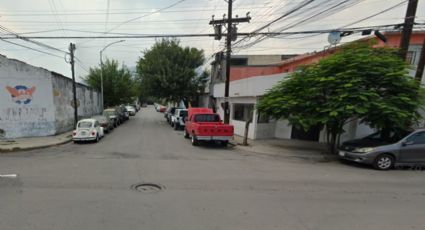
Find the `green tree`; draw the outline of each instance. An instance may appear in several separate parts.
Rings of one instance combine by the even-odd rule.
[[[131,102],[140,92],[140,85],[135,78],[131,76],[130,72],[126,66],[119,67],[118,61],[107,59],[101,67],[90,68],[89,73],[84,79],[84,82],[90,86],[100,91],[101,89],[101,72],[103,76],[104,96],[104,106],[107,107]]]
[[[321,60],[315,64],[304,66],[271,89],[260,101],[258,107],[259,111],[278,119],[288,119],[291,124],[300,126],[307,130],[312,127],[317,126],[325,128],[330,151],[335,154],[340,136],[344,131],[342,127],[353,119],[358,119],[372,127],[385,133],[406,128],[420,119],[419,108],[423,104],[422,93],[418,93],[419,84],[412,77],[408,76],[408,65],[398,57],[398,50],[390,48],[372,48],[371,44],[363,43],[352,44],[342,48],[334,54]]]
[[[193,100],[205,86],[205,73],[198,75],[196,71],[205,61],[203,50],[199,50],[195,48],[185,47],[180,46],[179,40],[173,39],[164,39],[155,43],[151,48],[144,51],[137,64],[137,70],[142,86],[143,95],[147,95],[166,100],[170,102],[178,102],[182,100],[189,101]]]

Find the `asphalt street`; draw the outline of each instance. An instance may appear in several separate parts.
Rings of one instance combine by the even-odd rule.
[[[80,144],[71,143],[52,148],[4,154],[0,155],[0,174],[17,174],[17,178],[11,177],[0,178],[0,230],[82,230],[179,229],[183,230],[224,229],[240,230],[259,229],[305,229],[309,230],[378,229],[394,230],[425,229],[425,171],[402,170],[376,171],[370,168],[337,162],[314,162],[298,159],[244,152],[231,146],[227,148],[212,146],[193,147],[188,140],[183,138],[182,132],[172,130],[161,114],[154,111],[153,107],[144,108],[134,117],[108,135],[98,143]],[[162,191],[149,190],[135,191],[133,184],[152,183],[162,186]]]

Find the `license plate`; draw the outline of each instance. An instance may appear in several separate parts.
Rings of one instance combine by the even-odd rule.
[[[339,151],[339,155],[342,157],[346,156],[345,155],[345,152],[343,151]]]
[[[84,131],[82,131],[81,134],[82,136],[86,136],[88,134]]]

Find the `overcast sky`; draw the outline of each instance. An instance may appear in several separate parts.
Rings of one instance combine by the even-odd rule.
[[[223,0],[83,0],[0,0],[0,25],[24,36],[87,36],[102,35],[105,31],[111,33],[152,34],[187,34],[212,33],[214,29],[208,24],[212,14],[219,20],[227,11],[227,3]],[[321,30],[331,29],[361,27],[394,24],[403,22],[407,4],[401,0],[315,0],[298,11],[264,29],[263,32]],[[307,35],[283,36],[267,38],[257,44],[251,45],[256,38],[247,39],[236,46],[234,54],[299,54],[323,49],[327,44],[327,33],[316,36]],[[234,0],[234,14],[243,17],[249,11],[252,18],[251,22],[238,25],[238,32],[251,32],[286,13],[307,0]],[[57,72],[70,77],[70,66],[65,61],[64,54],[58,51],[48,49],[20,40],[7,40],[56,55],[54,56],[4,42],[0,40],[0,54]],[[70,42],[76,43],[76,55],[78,59],[76,67],[76,77],[85,76],[89,68],[99,64],[99,52],[105,45],[121,39],[57,39],[39,41],[57,48],[66,51]],[[144,49],[149,48],[156,40],[155,39],[127,39],[123,42],[112,45],[104,53],[104,57],[117,60],[130,67],[134,66]],[[223,48],[224,41],[215,41],[207,36],[196,38],[181,38],[182,45],[204,49],[207,58]],[[425,1],[419,1],[416,22],[425,24]],[[385,10],[393,6],[395,8],[369,19],[353,24],[352,23]],[[342,43],[359,38],[359,34],[343,38]],[[6,32],[0,29],[0,35],[5,36]]]

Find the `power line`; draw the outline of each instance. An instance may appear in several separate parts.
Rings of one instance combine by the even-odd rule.
[[[24,37],[20,35],[14,31],[5,27],[0,25],[0,30],[2,30],[8,32],[8,33],[13,35],[14,38],[23,40],[24,41],[32,43],[38,45],[38,46],[53,50],[67,54],[66,53],[68,52],[59,49],[55,47],[49,45],[36,41],[30,40],[29,38],[25,37]]]
[[[75,60],[76,60],[78,65],[84,70],[88,73],[90,73],[90,72],[87,68],[83,63],[81,60],[74,56]]]
[[[26,39],[104,39],[108,39],[125,38],[129,39],[134,38],[174,38],[182,37],[180,38],[189,37],[214,37],[216,34],[197,34],[192,34],[129,34],[117,36],[27,36]],[[237,35],[244,36],[269,36],[286,35],[309,34],[328,33],[332,31],[340,31],[342,32],[347,31],[351,31],[358,32],[370,28],[378,29],[381,28],[386,28],[398,26],[401,24],[389,24],[385,25],[381,25],[358,27],[353,28],[335,29],[311,30],[302,31],[284,32],[258,32],[254,33],[250,32],[242,32]],[[19,39],[21,38],[6,36],[0,36],[0,39]],[[425,23],[415,23],[415,25],[419,25],[423,26]]]
[[[63,59],[61,58],[65,58],[64,57],[54,54],[47,52],[37,49],[27,46],[13,42],[6,40],[0,38],[1,41],[12,44],[18,46],[25,48],[41,53],[52,56],[57,57]]]
[[[280,29],[278,29],[278,32],[281,32],[290,29],[315,18],[326,13],[329,15],[324,16],[326,17],[330,15],[328,14],[333,11],[338,10],[340,6],[344,6],[344,4],[348,3],[352,0],[345,0],[343,1],[338,3],[317,13],[312,15],[312,16],[305,18],[299,21],[285,26]],[[263,41],[268,38],[270,38],[267,36],[261,36],[261,37],[254,41],[250,43],[243,46],[237,48],[248,48],[253,46]],[[347,7],[351,7],[353,5],[351,5]],[[365,0],[361,0],[359,1],[363,1]]]
[[[402,2],[397,4],[381,11],[369,16],[356,21],[351,23],[344,26],[342,27],[346,27],[351,26],[364,21],[374,17],[382,14],[394,9],[403,5],[408,1],[404,1]]]
[[[62,29],[63,30],[64,28],[61,20],[59,16],[57,15],[56,14],[57,10],[56,6],[54,2],[54,0],[49,0],[50,9],[53,15],[56,20],[53,22],[58,25],[58,27]]]
[[[382,14],[394,9],[403,5],[408,1],[404,1],[400,3],[399,3],[388,8],[378,12],[374,14],[361,19],[355,21],[341,27],[338,28],[340,29],[345,28],[349,26],[351,26],[364,21]],[[282,39],[296,39],[303,38],[312,37],[320,35],[321,34],[315,34],[313,35],[309,35],[301,37],[292,38],[282,37],[277,37],[275,38]],[[379,27],[391,27],[401,25],[399,24],[393,24],[389,25],[382,25]],[[374,27],[368,27],[372,29]]]
[[[174,10],[169,10],[160,12],[163,13],[184,13],[188,12],[209,11],[213,11],[214,9],[210,8],[206,9],[206,8],[183,7],[179,7]],[[32,13],[7,13],[8,11],[5,13],[0,13],[3,17],[22,17],[45,16],[54,16],[50,13],[34,13],[34,11],[28,11]],[[116,12],[110,12],[109,15],[127,15],[138,14],[147,13],[145,14],[152,13],[156,13],[155,11],[153,12],[154,8],[144,8],[148,11],[138,11]],[[90,16],[99,15],[103,15],[108,14],[105,12],[101,13],[89,12],[85,12],[87,13],[81,12],[83,13],[58,13],[55,15],[68,16],[79,16],[86,15]],[[260,4],[258,5],[251,5],[244,7],[238,8],[238,10],[250,10],[254,8],[256,9],[267,8],[273,8],[273,6],[264,6],[264,4]],[[216,10],[224,10],[227,8],[218,8]],[[168,8],[174,7],[174,3],[172,7],[168,6],[161,9]],[[180,0],[185,1],[187,0]],[[76,12],[78,11],[73,11]]]
[[[127,20],[118,25],[107,31],[108,33],[116,29],[125,24],[133,21],[138,20],[142,18],[147,17],[152,15],[163,11],[170,8],[174,7],[176,5],[181,4],[179,3],[183,2],[187,0],[180,0],[168,6],[147,14]]]
[[[110,0],[107,0],[107,12],[105,20],[105,28],[104,30],[106,34],[108,23],[109,23],[110,7]]]
[[[316,0],[308,0],[301,3],[297,6],[293,8],[293,9],[279,17],[275,19],[263,26],[253,31],[254,33],[262,30],[266,28],[272,24],[283,19],[288,16],[296,12],[306,6],[310,4]]]

